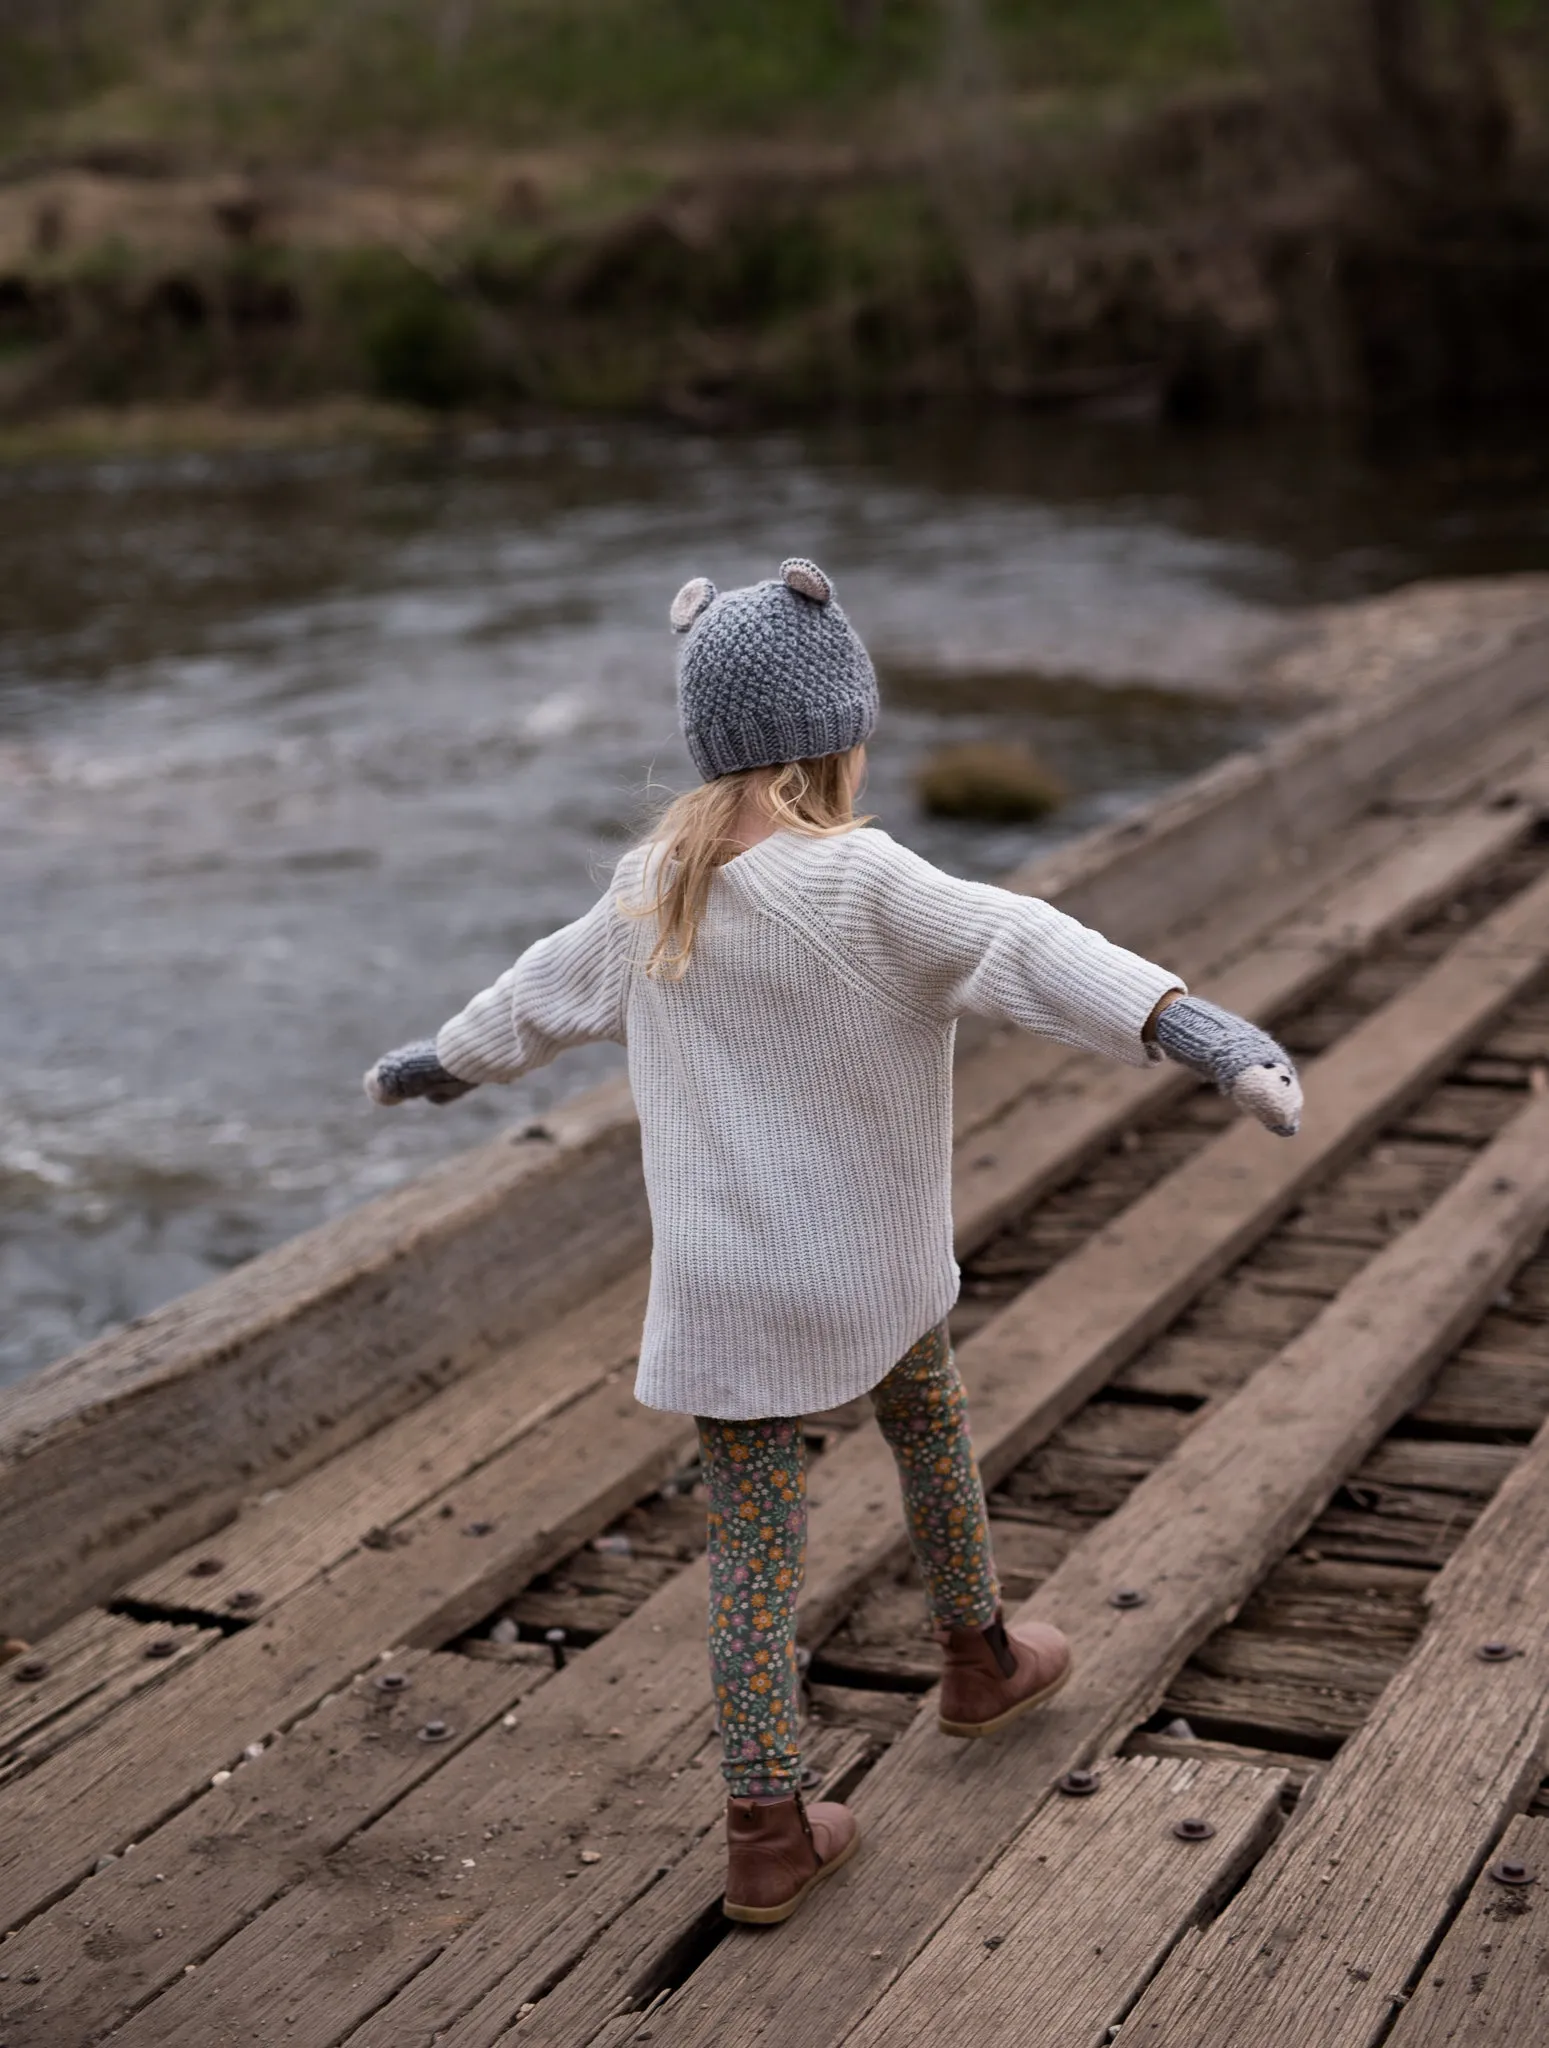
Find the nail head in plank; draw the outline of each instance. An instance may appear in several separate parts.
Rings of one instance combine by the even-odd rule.
[[[220,1640],[217,1632],[186,1624],[145,1623],[90,1609],[30,1647],[26,1657],[0,1663],[0,1783],[14,1776],[80,1735],[130,1696],[164,1683],[194,1657]],[[25,1683],[16,1678],[17,1668],[26,1663],[45,1666],[42,1677]]]
[[[1493,1852],[1390,2036],[1386,2048],[1526,2048],[1549,2037],[1549,1820],[1518,1817]],[[1503,1861],[1522,1864],[1535,1874],[1531,1884],[1521,1887],[1503,1885],[1491,1874]]]
[[[1187,1654],[1236,1608],[1270,1562],[1288,1547],[1335,1483],[1386,1430],[1549,1221],[1549,1103],[1529,1108],[1422,1222],[1386,1252],[1298,1339],[1198,1427],[1113,1517],[1078,1546],[1035,1598],[1036,1613],[1066,1629],[1075,1644],[1075,1674],[1060,1698],[1006,1739],[951,1747],[936,1736],[927,1711],[878,1765],[856,1802],[874,1849],[818,1923],[794,1923],[750,1962],[744,1949],[716,1951],[672,2005],[672,2048],[810,2048],[813,2041],[840,2040],[874,2003],[882,1987],[848,1982],[826,1967],[837,1942],[862,1953],[882,1944],[899,1970],[920,1950],[978,1877],[1043,1805],[1053,1781],[1145,1717]],[[1150,1596],[1143,1609],[1121,1614],[1107,1604],[1113,1585],[1144,1584]]]
[[[973,1889],[847,2040],[850,2048],[925,2048],[951,2038],[983,2048],[1025,2048],[1030,2041],[1058,2042],[1062,2048],[1099,2048],[1183,1934],[1267,1844],[1278,1827],[1284,1773],[1244,1765],[1148,1758],[1104,1760],[1096,1798],[1050,1802]],[[1189,1820],[1204,1820],[1215,1832],[1201,1841],[1180,1839],[1174,1828]]]

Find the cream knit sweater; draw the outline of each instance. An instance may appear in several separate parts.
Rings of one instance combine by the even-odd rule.
[[[638,850],[622,862],[610,890],[586,916],[535,945],[437,1034],[437,1055],[451,1074],[474,1083],[511,1081],[577,1042],[622,1041],[639,1116],[654,1237],[652,1283],[635,1392],[649,1406],[726,1419],[800,1415],[836,1405],[872,1388],[911,1344],[947,1314],[959,1291],[951,1222],[952,1056],[956,1016],[975,1011],[1132,1064],[1146,1062],[1140,1031],[1159,998],[1182,982],[1040,901],[946,875],[874,828],[824,840],[778,832],[719,870],[686,977],[673,983],[643,973],[655,927],[619,907],[638,896],[646,856]]]

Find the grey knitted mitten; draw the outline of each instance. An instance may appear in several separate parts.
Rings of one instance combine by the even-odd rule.
[[[439,1106],[451,1102],[472,1091],[477,1084],[460,1081],[441,1066],[434,1041],[427,1039],[385,1054],[365,1075],[363,1084],[368,1097],[379,1106],[393,1106],[415,1097],[422,1097]]]
[[[1291,1137],[1298,1132],[1303,1098],[1294,1063],[1278,1042],[1248,1020],[1197,997],[1185,994],[1163,1009],[1155,1024],[1155,1041],[1169,1057],[1210,1081],[1274,1133]]]

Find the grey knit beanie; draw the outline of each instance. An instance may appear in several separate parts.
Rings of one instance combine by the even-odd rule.
[[[741,770],[845,752],[870,736],[878,713],[878,683],[867,651],[834,597],[830,580],[812,562],[795,557],[782,564],[779,578],[719,594],[708,578],[695,578],[678,593],[669,614],[673,630],[686,636],[679,663],[679,710],[683,733],[696,766],[706,781]]]

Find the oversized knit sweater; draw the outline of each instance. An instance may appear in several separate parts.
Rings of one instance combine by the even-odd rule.
[[[1177,979],[1038,900],[948,876],[874,828],[825,839],[777,832],[718,870],[687,974],[676,983],[644,973],[655,925],[620,908],[639,897],[648,855],[637,849],[589,914],[540,942],[437,1034],[441,1064],[467,1082],[509,1082],[581,1041],[622,1041],[638,1112],[654,1239],[650,1295],[635,1392],[647,1405],[728,1420],[805,1414],[836,1405],[872,1388],[911,1344],[948,1314],[959,1290],[951,1218],[952,1058],[956,1017],[969,1011],[1140,1065],[1144,1021]]]

